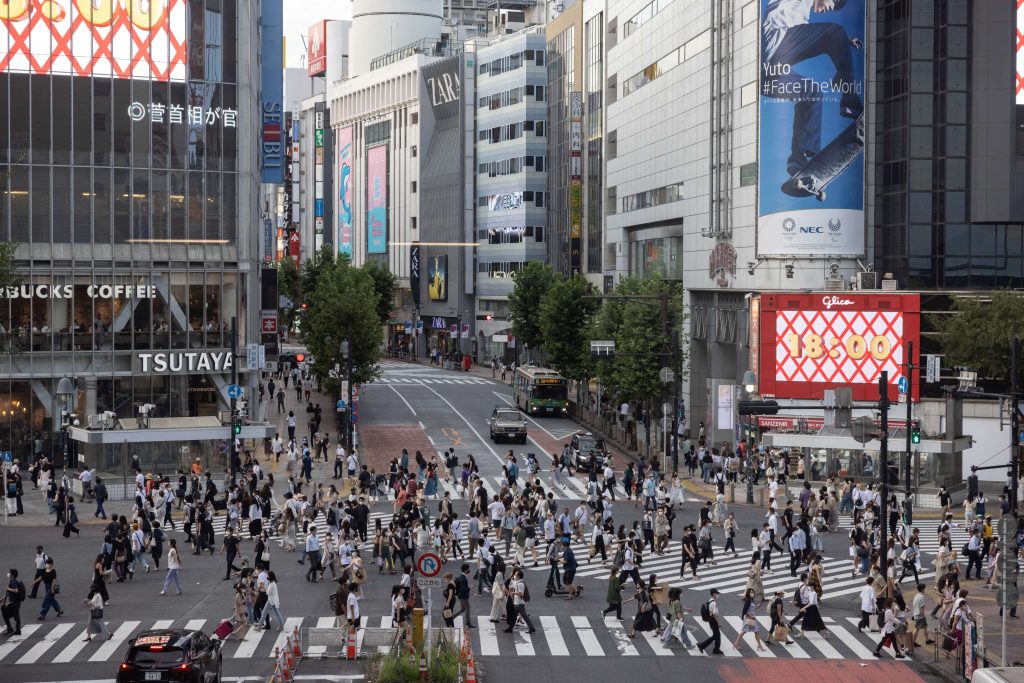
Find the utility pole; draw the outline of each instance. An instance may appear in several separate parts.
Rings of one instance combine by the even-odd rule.
[[[908,340],[907,347],[906,374],[908,385],[907,395],[906,438],[905,484],[904,517],[908,530],[912,522],[912,512],[913,508],[911,482],[911,473],[913,460],[912,447],[912,406],[914,382],[913,377],[915,366],[913,362],[913,342]]]
[[[237,441],[238,437],[235,433],[235,424],[238,419],[237,408],[237,399],[231,396],[230,401],[231,423],[232,427],[230,436],[229,457],[229,471],[232,483],[235,483],[236,479],[235,463],[238,456],[237,451]],[[237,317],[233,315],[231,325],[232,380],[232,385],[238,385],[238,365],[237,342]]]
[[[881,473],[880,498],[880,545],[879,560],[882,577],[888,577],[888,550],[887,546],[888,514],[889,465],[888,460],[888,411],[889,407],[888,390],[888,370],[882,370],[878,381],[879,391],[880,426],[880,458],[879,469]]]
[[[351,454],[353,446],[353,423],[352,419],[355,414],[353,407],[352,365],[352,358],[354,351],[352,341],[352,333],[350,328],[347,333],[347,342],[348,351],[346,361],[347,404],[349,412],[345,427],[346,443],[346,451]]]
[[[1011,445],[1010,449],[1011,457],[1007,497],[1010,514],[1016,516],[1019,502],[1017,496],[1019,473],[1020,425],[1018,404],[1020,399],[1019,394],[1019,383],[1021,344],[1020,338],[1014,337],[1012,351],[1011,376]]]

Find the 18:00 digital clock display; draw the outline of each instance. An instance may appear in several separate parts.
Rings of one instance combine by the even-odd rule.
[[[824,337],[814,333],[802,335],[790,332],[784,336],[790,357],[795,359],[804,357],[817,360],[826,354],[833,359],[839,359],[844,351],[852,360],[860,360],[869,355],[882,363],[889,358],[892,348],[891,340],[881,335],[875,335],[868,338],[859,334],[850,334],[841,339],[835,336]]]

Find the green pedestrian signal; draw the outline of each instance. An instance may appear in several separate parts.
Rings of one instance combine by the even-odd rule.
[[[920,429],[913,429],[911,433],[911,440],[912,444],[921,444],[921,433]]]

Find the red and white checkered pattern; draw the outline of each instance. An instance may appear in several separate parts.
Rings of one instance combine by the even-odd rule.
[[[778,311],[776,316],[775,377],[776,381],[846,384],[876,384],[882,370],[888,370],[890,384],[896,384],[902,372],[901,366],[904,362],[904,317],[901,311]],[[852,359],[847,352],[845,342],[852,335],[860,335],[868,345],[875,336],[884,336],[890,344],[889,356],[879,361],[869,351],[859,360]],[[803,352],[799,358],[790,357],[790,343],[785,338],[791,334],[797,334],[803,342],[809,334],[816,334],[823,339],[823,352],[819,358],[810,358]],[[836,345],[829,344],[832,339],[839,340]],[[829,353],[833,351],[837,352],[835,358]]]
[[[1021,30],[1024,28],[1024,0],[1017,0],[1016,5],[1016,86],[1015,88],[1017,104],[1024,104],[1024,31]]]
[[[183,81],[188,77],[187,50],[187,0],[20,0],[27,8],[19,13],[18,0],[0,0],[0,5],[6,5],[7,18],[0,19],[0,70],[38,74],[58,74]],[[150,23],[152,28],[139,27]]]

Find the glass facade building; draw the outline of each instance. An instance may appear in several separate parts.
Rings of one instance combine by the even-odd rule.
[[[223,392],[230,368],[222,363],[231,346],[229,326],[236,319],[242,345],[259,324],[258,272],[249,268],[257,252],[254,210],[259,188],[257,149],[259,69],[253,55],[258,44],[257,16],[239,0],[173,0],[152,6],[152,27],[117,17],[106,30],[94,27],[93,53],[63,63],[56,47],[67,28],[52,20],[52,46],[33,32],[30,43],[20,42],[27,17],[2,19],[0,45],[9,55],[0,62],[0,239],[16,243],[17,286],[0,291],[0,448],[28,456],[29,449],[49,454],[60,437],[62,411],[73,413],[84,427],[91,416],[111,411],[121,418],[132,417],[140,404],[152,404],[158,417],[213,415],[227,404]],[[55,387],[62,376],[73,380],[76,392],[69,402],[58,398]],[[129,29],[136,40],[126,55],[117,46]],[[165,372],[149,363],[155,353],[172,360]],[[200,354],[208,359],[219,353],[217,367],[193,362]]]

